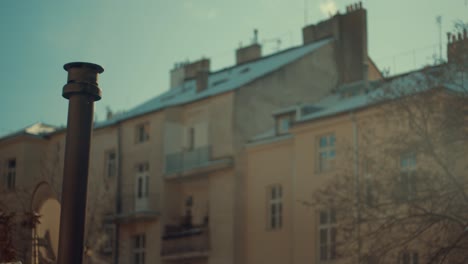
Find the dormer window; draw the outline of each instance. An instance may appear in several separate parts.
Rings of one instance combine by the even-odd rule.
[[[288,133],[290,128],[292,125],[294,120],[293,115],[289,114],[291,115],[284,115],[277,117],[277,134],[280,135]]]
[[[282,118],[280,121],[280,128],[281,132],[287,132],[289,129],[291,121],[289,117],[285,118]]]

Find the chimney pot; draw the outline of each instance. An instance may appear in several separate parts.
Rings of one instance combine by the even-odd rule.
[[[451,33],[449,32],[447,32],[447,36],[448,42],[449,44],[451,40]]]
[[[459,31],[458,35],[458,39],[459,41],[462,40],[462,35]]]
[[[362,9],[363,5],[361,0],[359,3],[359,8]]]
[[[452,35],[452,43],[455,42],[456,42],[456,35],[454,35],[456,34]]]
[[[93,97],[95,101],[101,100],[101,91],[98,86],[98,74],[102,73],[104,70],[101,66],[96,64],[84,62],[72,62],[64,65],[64,69],[68,72],[67,84],[64,86],[62,96],[65,98],[69,99],[70,94],[78,92],[83,92],[87,93]]]
[[[357,9],[358,11],[359,7],[358,2],[357,4],[356,2],[354,6],[356,11]]]
[[[463,32],[464,39],[468,39],[468,35],[466,27],[465,29],[464,27]]]

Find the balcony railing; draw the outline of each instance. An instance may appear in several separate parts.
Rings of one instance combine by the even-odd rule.
[[[209,163],[211,159],[211,146],[207,146],[196,148],[190,151],[185,151],[166,155],[166,164],[165,169],[166,173],[175,173],[196,168],[204,165]]]
[[[146,197],[137,197],[133,194],[121,195],[122,202],[122,211],[115,216],[115,220],[120,221],[146,220],[154,219],[158,217],[160,213],[160,198],[158,193],[151,193]]]
[[[190,177],[207,175],[212,172],[228,168],[233,166],[233,159],[230,157],[219,157],[213,160],[211,146],[202,147],[196,148],[190,151],[185,151],[166,155],[165,166],[165,178],[169,180],[172,179],[176,179],[182,177]]]
[[[173,259],[177,259],[208,256],[208,253],[210,249],[209,236],[208,227],[204,226],[199,227],[195,227],[188,229],[170,232],[166,231],[166,235],[163,237],[161,255],[167,259],[171,258]]]

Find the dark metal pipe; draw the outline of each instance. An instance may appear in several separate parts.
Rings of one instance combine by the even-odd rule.
[[[92,129],[94,109],[94,101],[101,100],[101,91],[98,86],[97,79],[97,75],[103,72],[103,68],[97,64],[78,62],[64,64],[64,68],[68,73],[68,79],[67,83],[63,88],[63,97],[69,100],[64,167],[64,171],[62,188],[61,207],[60,228],[59,239],[58,264],[81,264],[83,257],[83,246],[86,215],[86,207],[90,143]]]

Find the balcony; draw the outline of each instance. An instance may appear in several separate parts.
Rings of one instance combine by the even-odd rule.
[[[145,197],[137,197],[133,194],[129,195],[123,195],[121,199],[122,199],[122,212],[115,215],[113,220],[122,223],[126,223],[138,221],[150,221],[155,220],[159,217],[160,213],[159,206],[159,194],[150,194]]]
[[[230,167],[233,163],[231,158],[213,159],[211,153],[211,146],[202,147],[196,148],[190,151],[185,151],[166,155],[165,166],[165,175],[166,179],[173,179],[183,177],[189,177],[201,175],[205,175],[208,173],[223,169]]]
[[[164,260],[176,260],[208,257],[210,248],[208,227],[204,225],[202,226],[194,226],[189,228],[185,228],[173,226],[166,226],[165,234],[162,239],[162,244],[161,255]]]

